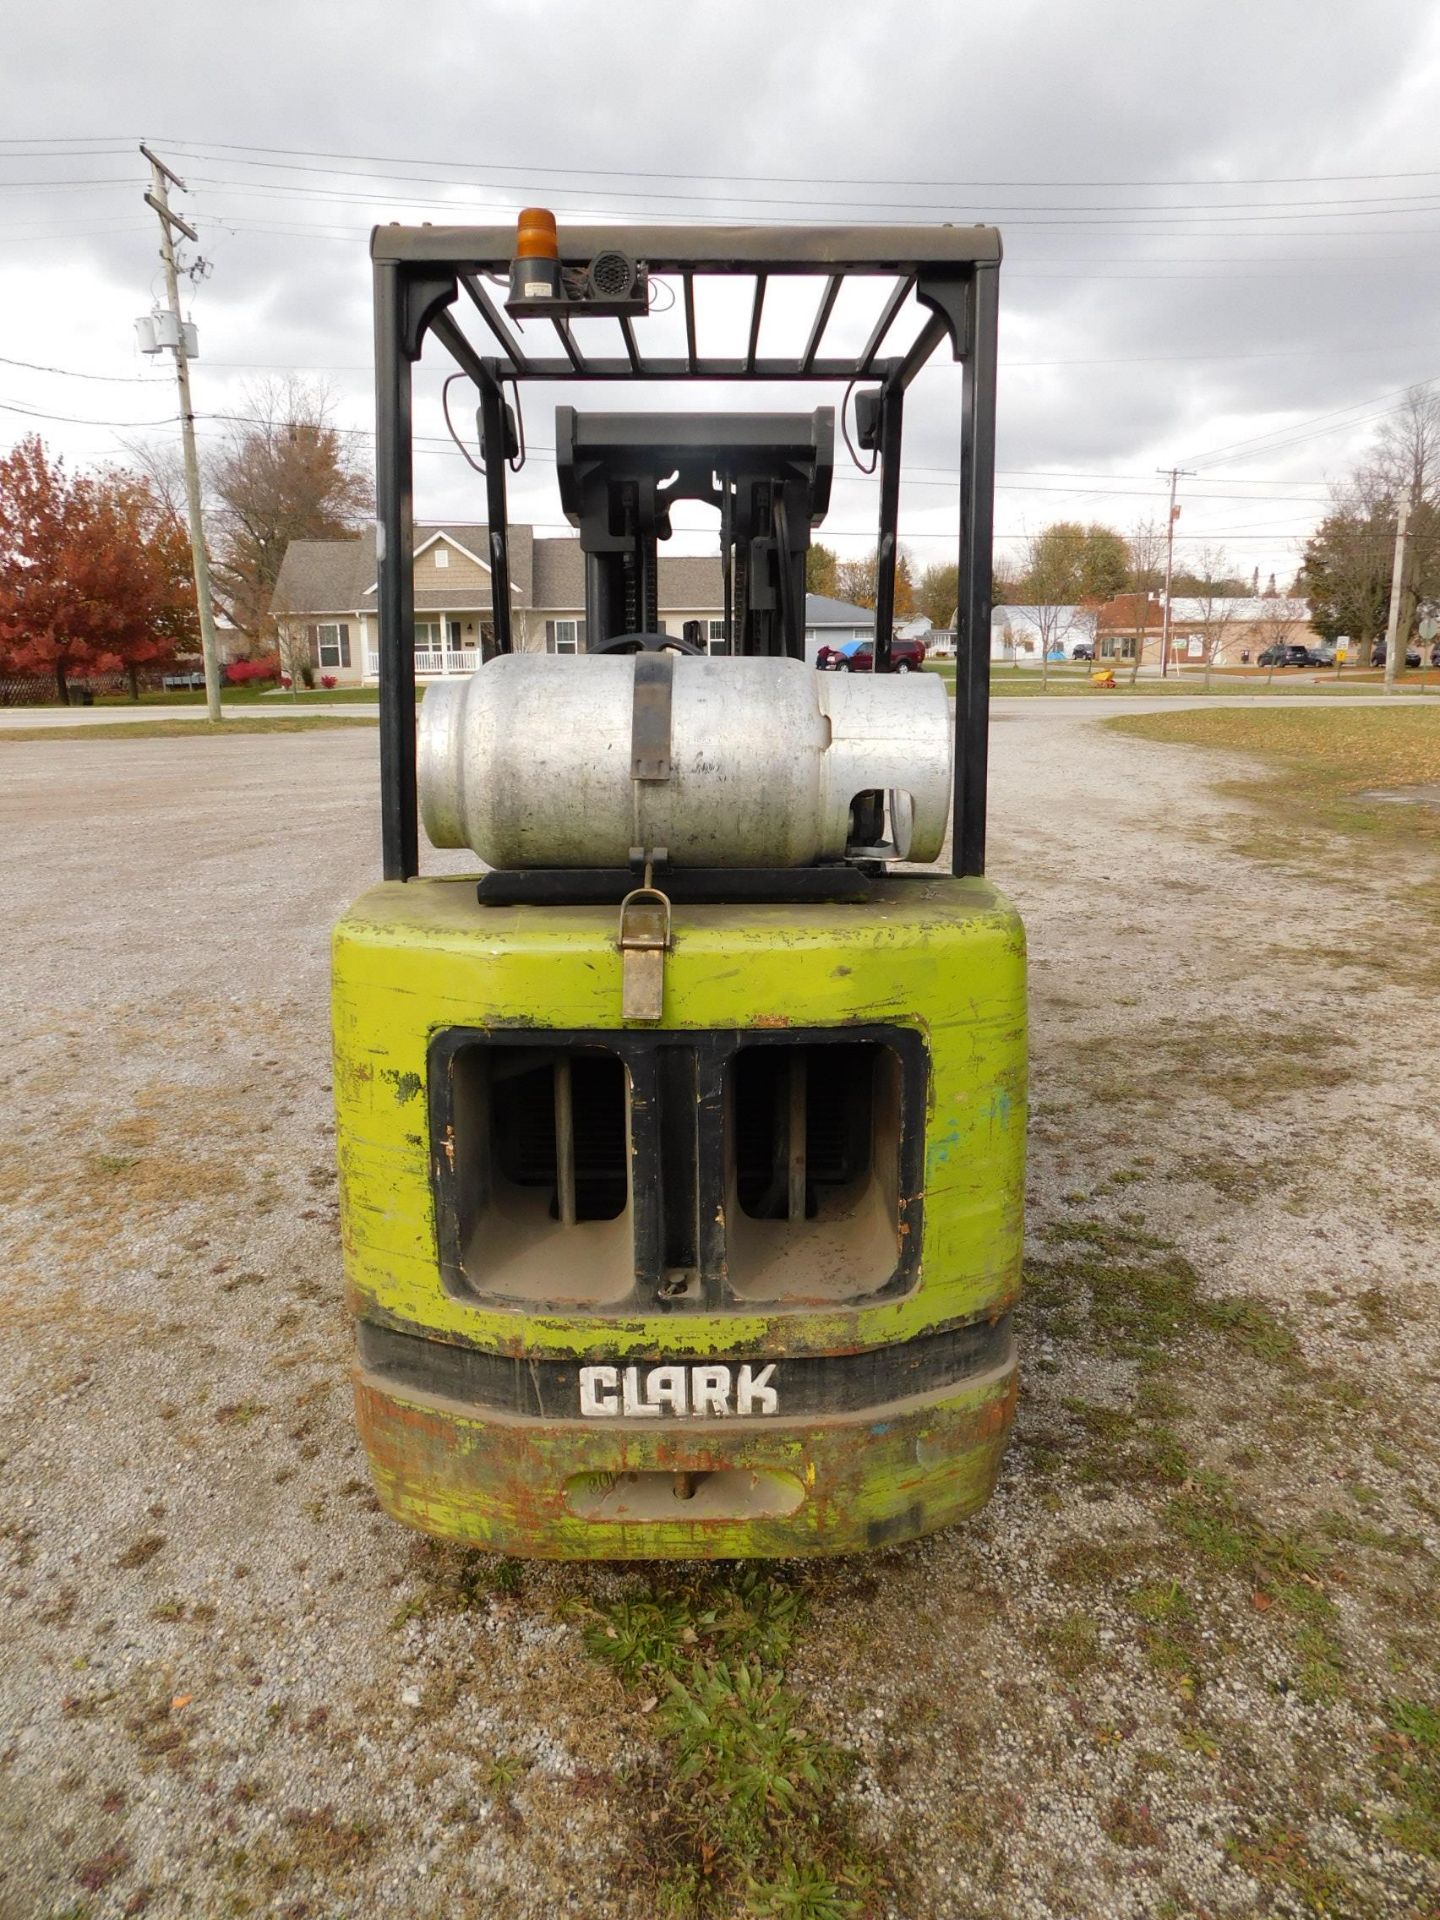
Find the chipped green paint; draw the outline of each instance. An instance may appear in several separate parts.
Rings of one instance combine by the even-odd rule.
[[[613,908],[479,908],[470,880],[419,880],[374,888],[341,920],[334,937],[335,1083],[347,1291],[353,1310],[381,1323],[505,1354],[661,1358],[670,1349],[750,1358],[842,1352],[902,1341],[935,1326],[1000,1315],[1018,1292],[1022,1236],[1025,1115],[1025,954],[1019,917],[988,881],[937,876],[884,883],[866,905],[676,906],[666,971],[664,1026],[680,1030],[895,1023],[923,1032],[931,1057],[920,1278],[907,1295],[837,1308],[621,1318],[592,1312],[517,1314],[447,1291],[440,1277],[427,1142],[414,1131],[432,1034],[454,1026],[615,1030],[622,1024]],[[420,1410],[361,1383],[362,1420],[382,1496],[391,1511],[429,1530],[514,1552],[607,1555],[625,1553],[817,1551],[866,1544],[871,1520],[897,1539],[942,1524],[983,1503],[999,1462],[1014,1373],[985,1402],[1006,1409],[998,1427],[954,1446],[926,1443],[930,1468],[897,1507],[916,1470],[915,1434],[894,1455],[861,1425],[845,1442],[840,1422],[813,1428],[766,1424],[766,1464],[832,1458],[833,1498],[807,1500],[794,1518],[739,1522],[707,1534],[708,1546],[680,1548],[676,1528],[612,1527],[561,1514],[552,1504],[565,1477],[638,1455],[639,1442],[561,1427],[509,1438],[517,1451],[506,1455],[493,1425],[432,1405],[421,1422],[429,1437],[409,1464],[397,1435],[418,1435]],[[505,1521],[499,1481],[453,1463],[488,1458],[498,1474],[522,1460],[530,1494]],[[824,1541],[806,1530],[829,1513]],[[520,1506],[533,1515],[528,1544]]]

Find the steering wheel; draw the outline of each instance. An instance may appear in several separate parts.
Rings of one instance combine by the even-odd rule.
[[[670,650],[697,657],[703,654],[703,649],[681,638],[668,634],[630,633],[613,637],[588,651],[599,654],[630,654]]]

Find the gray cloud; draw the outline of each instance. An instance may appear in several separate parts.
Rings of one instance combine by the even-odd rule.
[[[154,5],[140,13],[74,0],[58,15],[30,9],[8,23],[0,102],[0,354],[119,378],[110,385],[0,367],[5,439],[36,428],[77,458],[101,458],[123,435],[103,423],[172,413],[168,390],[130,347],[130,321],[149,301],[156,246],[135,140],[144,133],[173,154],[214,270],[192,301],[204,341],[196,401],[210,415],[236,410],[261,368],[297,366],[330,379],[347,424],[369,426],[369,278],[364,235],[373,220],[500,217],[524,200],[633,218],[986,218],[1004,230],[999,527],[1014,533],[1070,511],[1126,526],[1158,506],[1157,465],[1200,465],[1182,522],[1186,538],[1224,537],[1238,560],[1284,570],[1326,489],[1374,429],[1362,403],[1440,371],[1428,324],[1440,280],[1440,171],[1428,175],[1438,50],[1435,14],[1422,0],[1378,0],[1361,11],[1295,3],[962,7],[945,0],[881,7],[844,0],[679,8],[646,0],[605,8],[562,0],[511,0],[445,16],[380,5]],[[940,373],[918,387],[910,420],[915,462],[929,468],[953,459],[953,396]],[[472,474],[455,452],[426,447],[418,467],[422,509],[461,516],[482,512]],[[905,527],[923,557],[938,556],[949,494],[925,483],[906,490]],[[840,545],[859,544],[874,498],[847,474],[831,518]],[[516,514],[559,519],[541,454],[513,492]],[[548,445],[553,392],[532,402],[532,439]],[[440,433],[430,373],[420,379],[422,431]],[[1305,436],[1314,417],[1348,406],[1358,423]],[[96,142],[90,155],[58,156],[82,135]],[[102,179],[118,186],[23,186]]]

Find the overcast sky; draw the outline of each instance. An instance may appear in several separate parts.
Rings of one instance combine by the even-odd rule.
[[[998,531],[1011,542],[1061,516],[1104,520],[1123,530],[1165,509],[1157,468],[1184,465],[1180,553],[1218,543],[1243,573],[1291,575],[1304,533],[1405,385],[1440,377],[1440,10],[1411,0],[1316,8],[1312,0],[1178,0],[966,6],[953,0],[514,1],[422,10],[367,0],[115,5],[72,0],[7,12],[0,92],[0,446],[35,430],[78,463],[95,465],[175,410],[170,363],[137,353],[132,322],[162,291],[139,138],[155,144],[190,188],[175,201],[198,228],[209,274],[186,295],[202,339],[194,396],[201,417],[243,412],[246,383],[293,369],[332,386],[341,425],[371,428],[369,227],[378,220],[493,221],[530,202],[621,220],[989,220],[1003,229]],[[956,373],[946,366],[916,385],[907,422],[917,472],[902,496],[901,533],[922,563],[953,553]],[[483,518],[482,485],[443,437],[433,349],[419,380],[417,506],[423,517]],[[874,494],[845,467],[823,537],[849,554],[873,538]],[[561,532],[552,466],[539,450],[512,492],[512,516]],[[549,389],[526,409],[532,446],[553,447],[553,403]],[[776,344],[792,316],[775,307]]]

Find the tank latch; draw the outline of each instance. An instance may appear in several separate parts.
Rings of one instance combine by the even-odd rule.
[[[657,1022],[663,1017],[664,957],[671,945],[671,904],[667,895],[652,884],[652,866],[647,860],[644,884],[628,893],[621,902],[618,943],[622,959],[622,1018],[628,1021]]]

